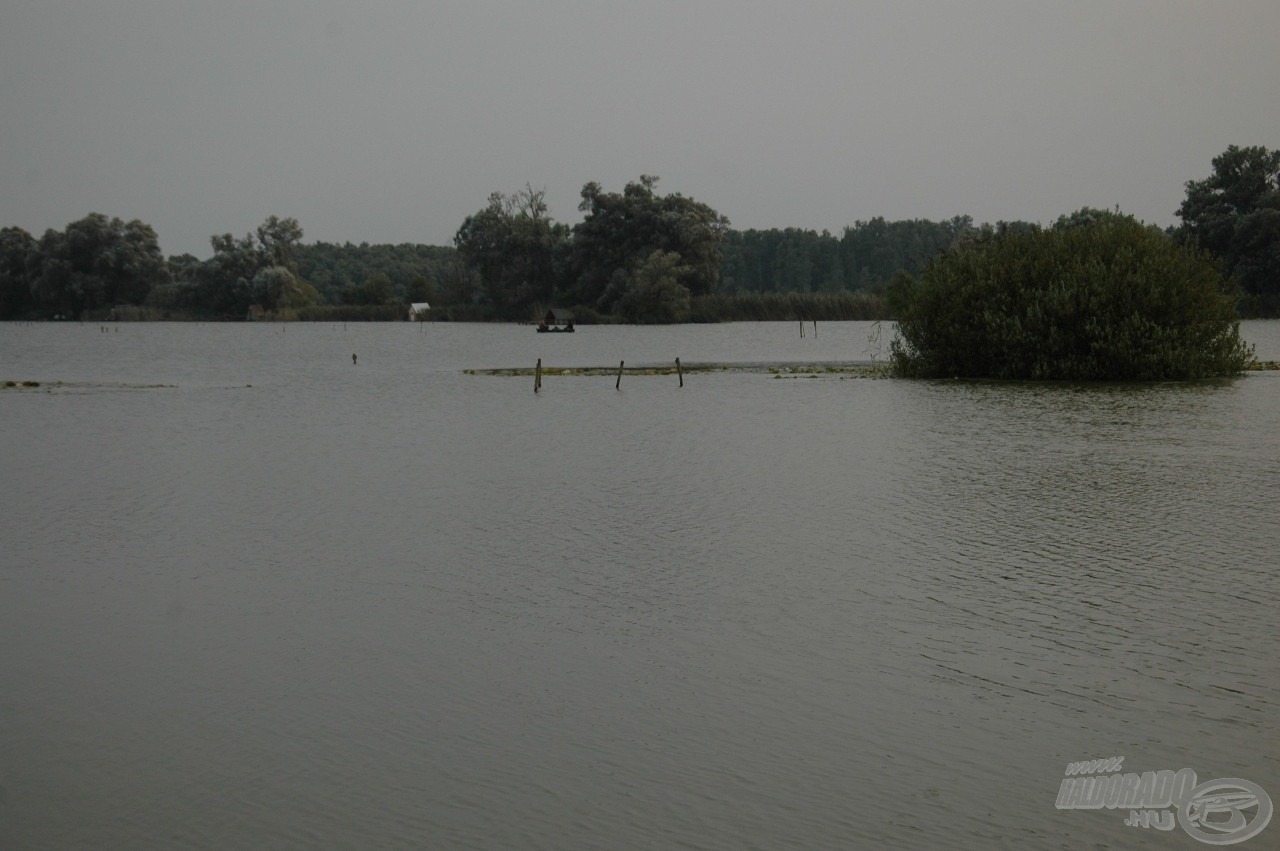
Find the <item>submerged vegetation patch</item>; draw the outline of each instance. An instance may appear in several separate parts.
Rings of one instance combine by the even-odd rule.
[[[157,389],[172,389],[177,385],[155,384],[99,383],[85,382],[67,382],[61,381],[43,382],[32,380],[5,380],[0,383],[0,389],[22,390],[39,389],[45,392],[65,391],[72,392],[81,392],[91,390],[134,390]]]
[[[697,363],[682,364],[679,370],[673,365],[657,364],[640,365],[622,368],[622,374],[629,376],[652,376],[675,375],[681,371],[684,375],[718,373],[755,374],[766,375],[776,379],[834,377],[845,379],[884,379],[894,377],[897,373],[893,365],[887,363]],[[545,377],[570,376],[618,376],[618,366],[541,366],[541,374]],[[520,377],[536,377],[538,367],[506,367],[502,368],[470,368],[462,370],[463,374],[478,376]],[[1242,368],[1246,371],[1280,371],[1280,362],[1253,360]]]
[[[678,367],[674,364],[645,364],[621,367],[621,372],[628,376],[724,373],[740,373],[771,375],[776,378],[834,376],[845,378],[883,378],[891,376],[891,368],[889,364],[845,363],[683,363]],[[546,376],[618,376],[619,366],[575,366],[567,367],[541,366],[541,375]],[[512,368],[464,369],[464,374],[472,375],[534,377],[538,371],[538,367],[510,367]]]

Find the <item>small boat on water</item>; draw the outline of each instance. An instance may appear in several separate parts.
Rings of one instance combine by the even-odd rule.
[[[553,309],[548,311],[537,327],[537,333],[573,333],[575,329],[572,315],[569,311],[561,309]]]

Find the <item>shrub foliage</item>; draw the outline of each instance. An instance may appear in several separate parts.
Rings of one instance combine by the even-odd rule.
[[[980,377],[1039,380],[1180,380],[1238,374],[1250,361],[1253,351],[1240,339],[1235,299],[1209,256],[1178,245],[1159,230],[1117,213],[1066,218],[1053,228],[1003,232],[938,257],[916,279],[902,278],[890,288],[900,336],[893,342],[893,363],[901,374],[920,377]]]

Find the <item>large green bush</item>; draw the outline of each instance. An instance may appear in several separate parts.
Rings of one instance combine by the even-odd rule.
[[[899,337],[893,344],[893,363],[901,374],[920,377],[981,377],[1040,380],[1176,380],[1238,374],[1252,358],[1252,351],[1239,337],[1235,298],[1208,256],[1178,245],[1160,231],[1121,214],[1077,215],[1051,228],[1001,233],[937,257],[916,279],[901,278],[889,293],[896,311]]]

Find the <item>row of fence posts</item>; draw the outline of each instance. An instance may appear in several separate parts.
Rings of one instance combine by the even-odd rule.
[[[540,357],[536,363],[534,390],[535,394],[540,391],[542,383],[542,361]],[[624,360],[619,363],[615,385],[615,390],[620,390],[620,384],[625,365]],[[679,383],[679,387],[683,388],[683,372],[680,358],[676,357],[675,362]]]

